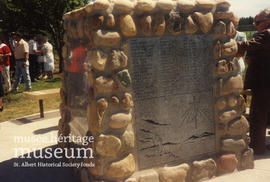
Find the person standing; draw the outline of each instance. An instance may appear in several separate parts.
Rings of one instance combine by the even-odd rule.
[[[22,34],[17,32],[17,33],[14,34],[15,45],[14,50],[14,54],[16,62],[15,78],[15,82],[14,82],[12,91],[17,93],[18,87],[20,83],[22,75],[26,85],[26,91],[30,91],[31,89],[31,82],[29,72],[29,61],[28,63],[29,55],[29,47],[27,42],[22,38]]]
[[[243,32],[241,32],[237,31],[237,30],[239,23],[239,19],[235,14],[232,21],[234,25],[236,30],[234,35],[231,38],[235,40],[236,41],[247,41],[246,34]],[[235,58],[238,63],[240,68],[238,74],[242,76],[245,70],[245,63],[243,57],[237,57]]]
[[[53,78],[54,62],[53,47],[48,41],[47,37],[44,37],[45,41],[43,49],[44,59],[45,57],[44,66],[44,70],[47,75],[48,79],[52,79]]]
[[[37,70],[38,68],[37,63],[38,65],[37,60],[37,54],[36,56],[37,47],[36,36],[33,37],[33,38],[28,41],[29,47],[29,70],[30,74],[31,82],[35,82],[37,77],[38,77],[38,70]]]
[[[2,67],[2,76],[4,80],[4,89],[6,93],[10,92],[11,90],[10,73],[10,61],[9,57],[11,56],[11,51],[9,47],[4,43],[4,39],[2,36],[0,39],[0,57],[2,58],[2,62],[0,64]]]
[[[14,79],[15,75],[15,68],[16,62],[14,56],[14,52],[15,40],[13,38],[15,32],[12,32],[9,34],[8,45],[11,50],[12,55],[10,57],[10,72],[13,74],[11,74]]]
[[[44,53],[44,45],[45,41],[43,36],[42,35],[38,35],[37,38],[37,48],[36,52],[37,56],[37,72],[38,78],[36,79],[43,79],[43,78],[45,75],[44,71],[44,67],[45,57],[43,51]]]
[[[245,84],[248,84],[252,91],[252,98],[250,112],[250,132],[251,142],[250,146],[254,149],[254,154],[261,154],[265,153],[266,145],[265,147],[267,120],[269,123],[270,101],[270,38],[270,8],[269,8],[262,11],[254,17],[254,22],[255,26],[258,33],[255,38],[248,41],[237,42],[238,47],[238,51],[237,56],[243,56],[246,50],[252,52],[252,57],[250,62],[246,73]]]

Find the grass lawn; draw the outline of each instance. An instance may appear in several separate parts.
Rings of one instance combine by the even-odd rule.
[[[247,40],[250,40],[255,32],[256,31],[246,31],[245,34],[246,32]]]
[[[4,111],[0,113],[0,122],[6,121],[9,120],[36,113],[39,113],[39,104],[37,100],[32,100],[25,97],[23,93],[25,89],[25,84],[21,83],[17,94],[10,94],[7,96],[3,97],[3,99]],[[61,87],[61,83],[60,74],[54,74],[54,79],[50,80],[43,80],[36,82],[32,82],[32,91],[42,90],[47,89],[55,88],[59,88]],[[59,97],[44,99],[44,111],[54,110],[59,108],[60,100],[60,95]]]

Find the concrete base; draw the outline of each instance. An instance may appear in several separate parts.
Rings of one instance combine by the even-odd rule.
[[[268,151],[268,153],[262,156],[254,156],[256,157],[254,163],[255,161],[255,168],[233,173],[226,175],[221,176],[208,180],[205,181],[210,182],[269,182],[270,176],[270,167],[269,169],[270,163],[270,151]]]
[[[205,181],[210,182],[269,182],[270,180],[270,150],[267,150],[266,154],[262,155],[255,155],[254,157],[254,161],[255,165],[254,169],[250,169],[242,171],[236,172],[229,174],[221,176],[208,180]],[[270,129],[268,129],[267,132],[267,137],[266,142],[267,140],[267,145],[270,145],[270,133],[269,135]]]

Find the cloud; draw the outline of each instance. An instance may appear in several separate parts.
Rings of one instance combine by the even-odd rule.
[[[254,1],[248,0],[230,0],[231,5],[230,10],[231,11],[233,11],[237,16],[242,17],[247,17],[251,16],[254,17],[257,13],[266,8],[270,8],[270,1],[268,0],[258,0]]]

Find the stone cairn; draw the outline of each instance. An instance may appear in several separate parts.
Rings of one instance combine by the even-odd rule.
[[[240,92],[243,88],[242,77],[238,75],[239,65],[233,58],[237,51],[237,47],[234,41],[229,38],[236,30],[232,21],[233,13],[229,11],[230,3],[226,0],[199,0],[195,1],[187,0],[180,0],[176,1],[168,0],[98,0],[79,9],[69,12],[63,16],[65,32],[64,38],[65,44],[63,48],[64,67],[67,71],[69,55],[74,40],[87,40],[88,61],[92,68],[88,70],[88,81],[91,86],[88,93],[88,103],[87,112],[88,132],[83,135],[91,135],[95,137],[95,142],[90,146],[94,151],[94,158],[85,160],[85,163],[94,162],[96,167],[81,167],[79,170],[82,182],[93,181],[158,182],[183,182],[195,181],[238,170],[253,168],[253,150],[248,147],[250,139],[247,135],[249,128],[248,120],[242,115],[245,110],[245,104]],[[216,146],[218,153],[210,159],[181,164],[179,166],[155,168],[142,171],[137,171],[135,148],[134,144],[135,137],[133,127],[134,116],[133,111],[133,100],[131,89],[132,81],[129,72],[129,61],[127,51],[127,40],[132,37],[140,36],[149,37],[169,35],[180,35],[187,34],[191,36],[195,34],[211,34],[213,38],[213,52],[215,64],[213,90],[214,88],[216,131]],[[70,132],[70,123],[72,116],[72,110],[67,103],[69,96],[67,90],[69,86],[67,78],[63,75],[63,82],[61,93],[62,102],[60,106],[61,116],[59,123],[59,135],[68,136]],[[59,143],[59,146],[66,148],[75,147],[72,143]]]

